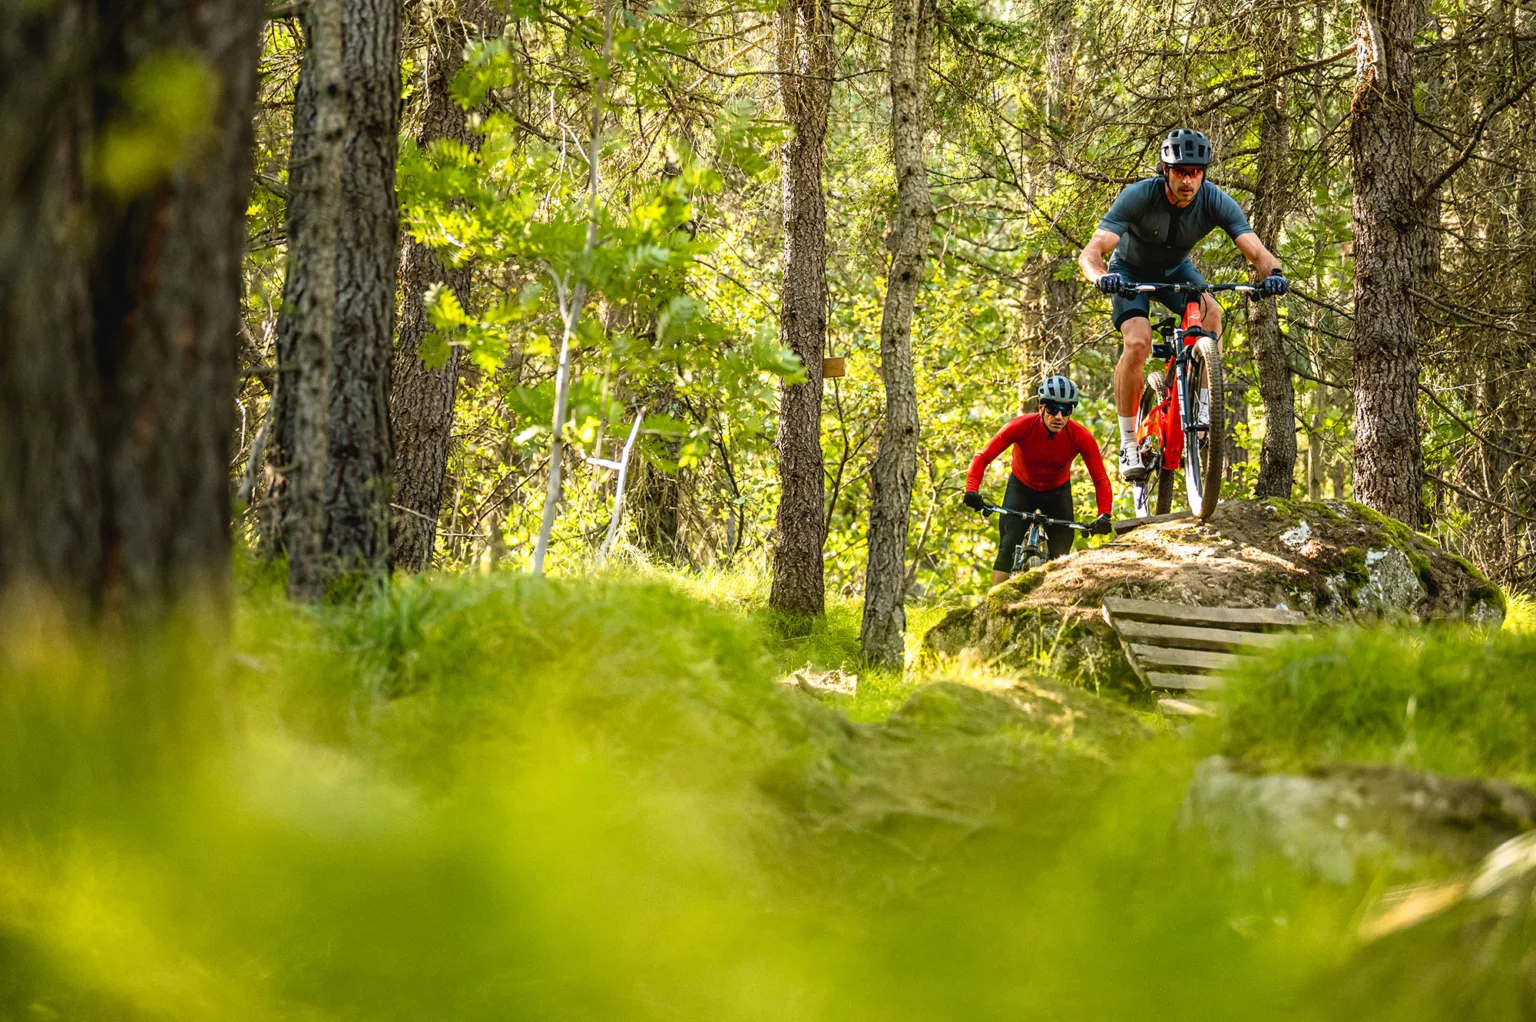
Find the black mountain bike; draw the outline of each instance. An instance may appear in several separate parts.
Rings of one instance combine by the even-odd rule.
[[[1015,510],[992,504],[984,504],[982,514],[989,517],[993,513],[1016,516],[1022,519],[1027,525],[1025,538],[1015,550],[1014,561],[1010,570],[1015,573],[1030,570],[1048,560],[1045,527],[1051,525],[1065,526],[1079,532],[1088,532],[1089,526],[1075,522],[1052,519],[1039,512]]]

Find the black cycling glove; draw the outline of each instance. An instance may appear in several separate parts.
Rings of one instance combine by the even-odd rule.
[[[985,507],[985,503],[978,492],[971,491],[965,493],[963,497],[963,502],[967,507],[977,511],[983,511]]]
[[[1096,287],[1105,294],[1117,294],[1122,292],[1126,286],[1125,278],[1120,273],[1109,272],[1100,276],[1096,282]]]
[[[1088,531],[1090,535],[1110,535],[1113,531],[1110,514],[1100,514],[1090,525]]]
[[[1280,268],[1275,268],[1260,282],[1260,288],[1265,297],[1274,297],[1286,294],[1289,284]]]

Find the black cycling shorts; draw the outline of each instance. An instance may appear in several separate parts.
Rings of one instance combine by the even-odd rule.
[[[1022,511],[1036,511],[1058,520],[1070,521],[1074,519],[1070,480],[1058,487],[1045,491],[1034,490],[1010,473],[1002,507]],[[1024,540],[1026,533],[1026,522],[1015,516],[999,514],[1000,539],[998,556],[994,563],[994,570],[1008,572],[1012,569],[1016,549]],[[1071,551],[1074,539],[1074,531],[1066,526],[1048,526],[1046,530],[1048,553],[1048,559],[1062,556]]]
[[[1144,292],[1128,297],[1117,294],[1112,296],[1113,325],[1118,330],[1126,320],[1139,317],[1149,319],[1150,299],[1155,297],[1159,303],[1181,318],[1190,296],[1160,289],[1154,292]],[[1192,284],[1204,286],[1206,282],[1188,258],[1171,270],[1163,273],[1142,273],[1113,259],[1108,266],[1109,272],[1120,273],[1128,282],[1163,284]]]

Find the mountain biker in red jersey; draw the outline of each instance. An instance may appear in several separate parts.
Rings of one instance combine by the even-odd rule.
[[[1161,145],[1158,175],[1123,188],[1078,258],[1081,271],[1100,291],[1112,295],[1113,324],[1122,333],[1123,349],[1115,370],[1115,390],[1121,437],[1119,466],[1122,479],[1133,480],[1147,477],[1135,437],[1136,414],[1144,389],[1144,367],[1151,349],[1150,296],[1176,314],[1183,314],[1185,301],[1175,292],[1161,290],[1147,294],[1127,289],[1130,283],[1204,285],[1204,281],[1188,257],[1192,248],[1219,225],[1262,277],[1260,286],[1265,296],[1283,295],[1289,286],[1274,255],[1260,242],[1236,201],[1204,177],[1213,155],[1207,137],[1199,131],[1182,128],[1172,131]],[[1222,309],[1206,294],[1201,305],[1202,327],[1219,340]]]
[[[967,477],[964,498],[965,505],[980,512],[985,506],[978,489],[988,466],[1005,449],[1012,445],[1012,467],[1002,506],[1016,511],[1037,511],[1057,520],[1074,520],[1069,468],[1080,454],[1095,485],[1098,516],[1089,528],[1092,534],[1109,534],[1113,494],[1097,443],[1088,429],[1070,419],[1078,399],[1078,389],[1067,377],[1057,375],[1043,381],[1037,392],[1039,404],[1037,413],[1020,416],[1004,426],[972,461]],[[992,575],[994,585],[1008,580],[1016,549],[1025,536],[1026,524],[1015,516],[999,515],[1000,544]],[[1047,526],[1048,556],[1053,559],[1070,551],[1074,532],[1065,526]]]

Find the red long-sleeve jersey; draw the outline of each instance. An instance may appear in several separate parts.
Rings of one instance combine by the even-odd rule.
[[[1081,454],[1094,484],[1098,513],[1109,514],[1113,504],[1113,493],[1098,446],[1090,432],[1076,421],[1069,420],[1065,427],[1053,435],[1046,429],[1038,413],[1030,413],[1008,422],[972,460],[966,482],[966,491],[977,491],[987,468],[1004,449],[1012,445],[1012,472],[1019,480],[1032,489],[1043,491],[1056,488],[1069,481],[1071,464]]]

